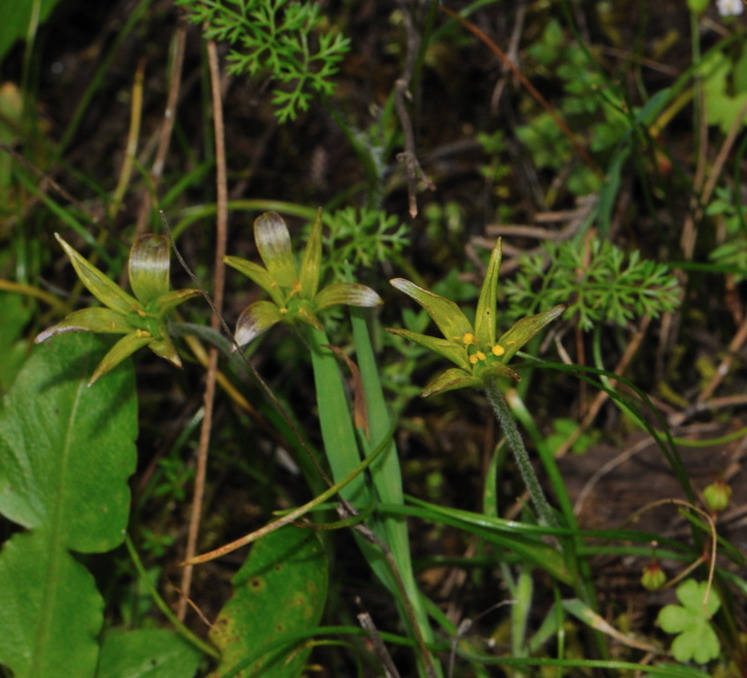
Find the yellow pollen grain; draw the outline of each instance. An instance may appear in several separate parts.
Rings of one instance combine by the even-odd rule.
[[[505,353],[505,349],[502,345],[497,344],[492,347],[492,353],[497,356],[501,356]]]
[[[475,343],[475,338],[473,334],[471,333],[465,333],[462,338],[462,342],[466,345],[471,345]]]
[[[149,337],[151,336],[150,332],[146,331],[147,330],[136,329],[135,334],[137,338],[144,338]]]
[[[284,315],[288,313],[288,309],[284,307],[283,308],[279,308],[279,313],[282,315]]]

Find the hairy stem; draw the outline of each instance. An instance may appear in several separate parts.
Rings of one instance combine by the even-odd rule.
[[[534,470],[528,453],[517,425],[504,396],[496,381],[492,380],[486,386],[486,393],[505,435],[509,447],[512,451],[523,481],[541,521],[547,526],[558,527],[558,522],[544,494]]]

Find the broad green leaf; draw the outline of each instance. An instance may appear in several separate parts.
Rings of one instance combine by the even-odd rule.
[[[109,550],[121,543],[128,516],[130,495],[127,480],[135,468],[136,402],[132,369],[123,365],[108,379],[89,389],[85,382],[103,351],[101,340],[90,334],[65,334],[35,348],[0,407],[0,514],[31,531],[16,535],[0,551],[0,661],[13,669],[17,678],[93,677],[98,651],[96,638],[102,623],[102,603],[90,573],[70,555],[70,550],[91,554]]]
[[[42,527],[29,533],[16,534],[4,544],[0,553],[0,663],[14,671],[14,678],[86,678],[94,676],[99,651],[97,637],[103,623],[103,602],[91,574],[64,547],[60,548],[53,533]]]
[[[179,635],[167,629],[139,629],[128,631],[114,630],[106,633],[101,647],[99,665],[96,678],[191,678],[197,671],[202,655]]]
[[[213,676],[220,676],[232,669],[243,668],[238,677],[259,675],[280,678],[299,676],[304,669],[310,648],[301,649],[292,639],[292,634],[317,625],[325,605],[328,582],[328,562],[321,542],[314,531],[289,525],[273,532],[259,540],[252,548],[247,560],[233,579],[234,595],[220,613],[210,633],[210,638],[223,652],[222,662]],[[289,637],[289,643],[264,652],[265,647]]]
[[[122,366],[106,380],[88,389],[87,381],[102,352],[102,341],[90,334],[65,334],[36,347],[2,404],[0,411],[0,514],[28,529],[44,528],[57,547],[68,547],[79,552],[94,553],[109,550],[121,543],[129,509],[129,491],[127,479],[135,469],[136,401],[132,371],[128,366]]]
[[[31,2],[0,2],[0,24],[3,28],[0,32],[0,62],[17,40],[26,38],[28,33],[33,14],[38,11],[38,16],[34,19],[40,23],[44,22],[60,0],[40,0],[37,7]]]

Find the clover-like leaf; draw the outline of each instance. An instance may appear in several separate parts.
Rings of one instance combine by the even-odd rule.
[[[656,621],[666,633],[677,634],[672,644],[672,653],[677,661],[686,662],[693,660],[700,664],[705,664],[720,655],[720,644],[717,636],[709,621],[720,606],[720,601],[715,591],[709,589],[707,582],[697,582],[689,578],[677,587],[676,594],[682,605],[668,605],[661,609]]]

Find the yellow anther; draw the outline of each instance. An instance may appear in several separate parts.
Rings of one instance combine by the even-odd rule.
[[[505,348],[499,344],[497,344],[492,347],[492,353],[497,356],[502,356],[505,352]]]
[[[477,351],[477,352],[469,357],[470,363],[474,365],[478,362],[483,361],[487,358],[486,357],[484,353],[480,351]]]
[[[462,338],[462,342],[466,345],[471,345],[475,343],[475,338],[473,334],[468,332],[464,334]]]
[[[280,308],[279,309],[279,313],[282,315],[284,315],[288,313],[288,308],[284,307]]]
[[[135,333],[136,337],[141,338],[152,337],[151,333],[145,330],[140,329],[136,329]]]

